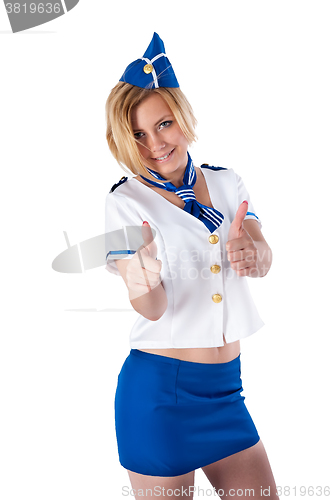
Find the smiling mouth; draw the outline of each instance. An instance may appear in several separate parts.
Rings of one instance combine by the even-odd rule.
[[[161,157],[155,158],[152,159],[156,161],[161,161],[165,160],[173,153],[174,149],[167,154]]]

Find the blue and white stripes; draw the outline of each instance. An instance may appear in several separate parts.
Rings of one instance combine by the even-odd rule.
[[[211,233],[221,225],[224,219],[224,215],[214,208],[208,207],[198,202],[196,199],[195,193],[192,186],[194,186],[197,180],[197,176],[190,154],[188,153],[188,161],[183,179],[183,185],[177,189],[171,182],[162,183],[153,181],[142,176],[145,180],[153,185],[173,192],[179,196],[185,203],[184,210],[195,217],[199,219],[204,223]],[[157,179],[164,180],[160,174],[150,169],[146,169]]]
[[[255,213],[251,212],[247,212],[247,214],[245,215],[250,216],[248,215],[253,216],[258,220],[259,220],[259,218]]]

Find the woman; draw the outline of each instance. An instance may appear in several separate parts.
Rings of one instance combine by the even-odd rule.
[[[240,366],[240,339],[252,334],[263,325],[250,295],[245,277],[263,277],[269,271],[272,259],[271,251],[260,230],[261,225],[242,180],[233,170],[205,165],[194,167],[187,147],[196,139],[194,130],[196,123],[192,110],[180,88],[160,37],[155,33],[144,56],[130,64],[108,98],[106,106],[108,144],[114,157],[134,175],[129,181],[125,176],[113,187],[106,199],[106,230],[107,270],[123,277],[127,286],[132,306],[140,315],[133,328],[130,337],[131,350],[119,374],[115,402],[116,431],[120,463],[127,469],[136,498],[157,498],[164,487],[168,498],[193,498],[195,470],[200,466],[220,496],[242,497],[246,488],[255,497],[277,498],[275,483],[266,453],[255,426],[244,404]]]

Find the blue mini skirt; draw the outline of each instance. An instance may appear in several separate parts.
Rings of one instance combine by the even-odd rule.
[[[132,348],[120,371],[115,396],[115,426],[120,464],[128,470],[145,475],[168,477],[181,475],[217,461],[255,445],[260,439],[251,417],[245,405],[242,390],[240,355],[230,362],[213,364],[191,362],[144,352]]]

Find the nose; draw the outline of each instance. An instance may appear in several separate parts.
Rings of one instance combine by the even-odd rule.
[[[158,134],[154,134],[149,138],[149,142],[148,146],[151,151],[153,152],[157,152],[161,150],[166,146],[165,142]]]

